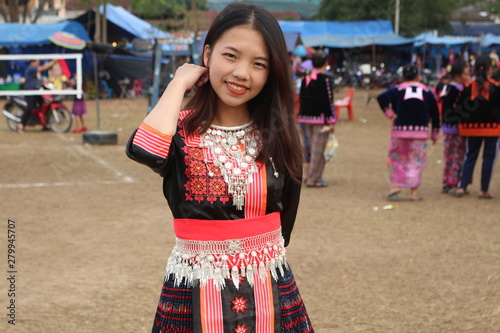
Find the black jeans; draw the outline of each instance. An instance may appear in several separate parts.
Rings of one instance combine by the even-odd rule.
[[[498,153],[499,147],[499,137],[471,137],[473,136],[467,138],[467,153],[465,163],[464,161],[459,187],[465,189],[471,180],[476,162],[479,155],[482,144],[484,142],[482,167],[481,174],[481,191],[487,192],[491,181],[493,170]]]
[[[21,124],[25,127],[28,121],[31,114],[32,110],[40,106],[42,101],[42,100],[41,96],[27,96],[25,97],[27,104],[27,106],[21,118]]]

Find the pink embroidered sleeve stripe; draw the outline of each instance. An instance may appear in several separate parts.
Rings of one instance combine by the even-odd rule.
[[[165,159],[168,153],[172,139],[172,136],[164,134],[153,128],[143,123],[140,126],[135,135],[132,143],[151,153]]]

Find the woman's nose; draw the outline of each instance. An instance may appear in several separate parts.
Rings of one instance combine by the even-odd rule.
[[[247,65],[241,64],[237,64],[234,69],[233,71],[233,75],[239,79],[244,80],[248,80],[249,76],[249,70]]]

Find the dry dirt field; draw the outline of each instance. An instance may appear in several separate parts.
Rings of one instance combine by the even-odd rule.
[[[421,191],[423,202],[402,201],[387,210],[385,196],[389,188],[386,165],[390,126],[373,99],[367,105],[368,91],[357,91],[355,95],[355,121],[348,123],[344,109],[335,132],[340,143],[338,161],[327,165],[325,175],[329,188],[303,188],[298,218],[288,253],[288,257],[317,333],[349,333],[360,332],[395,333],[500,333],[500,178],[498,165],[491,187],[493,200],[477,200],[480,167],[476,167],[475,180],[467,197],[456,198],[441,193],[442,143],[430,147]],[[150,330],[162,282],[165,264],[174,241],[170,213],[161,193],[161,179],[146,168],[127,159],[124,153],[124,146],[130,134],[146,115],[147,103],[145,99],[114,99],[100,102],[102,130],[118,133],[118,145],[82,145],[82,134],[60,134],[30,130],[22,136],[8,130],[3,119],[0,123],[1,170],[0,175],[0,332],[47,333],[144,333]],[[88,101],[87,123],[92,130],[97,130],[95,101]],[[15,231],[14,268],[8,267],[9,230]],[[9,324],[10,303],[15,300],[15,325]]]

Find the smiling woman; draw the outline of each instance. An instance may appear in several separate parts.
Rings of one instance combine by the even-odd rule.
[[[300,142],[293,121],[294,104],[290,66],[281,28],[271,14],[259,7],[239,2],[227,6],[215,19],[205,39],[201,66],[186,64],[179,67],[159,102],[132,136],[127,147],[128,157],[148,166],[163,177],[163,190],[174,217],[176,245],[168,260],[164,284],[152,332],[226,332],[299,333],[314,332],[286,257],[286,251],[294,225],[300,196],[302,160],[299,148]],[[194,87],[196,91],[182,112],[184,93]]]
[[[262,34],[248,25],[241,25],[233,28],[224,33],[214,46],[205,45],[203,59],[206,66],[209,70],[209,79],[217,97],[218,113],[213,122],[222,125],[231,126],[238,123],[246,123],[251,119],[246,102],[252,99],[261,91],[267,80],[269,72],[268,65],[268,49]],[[223,121],[229,122],[224,125]]]

